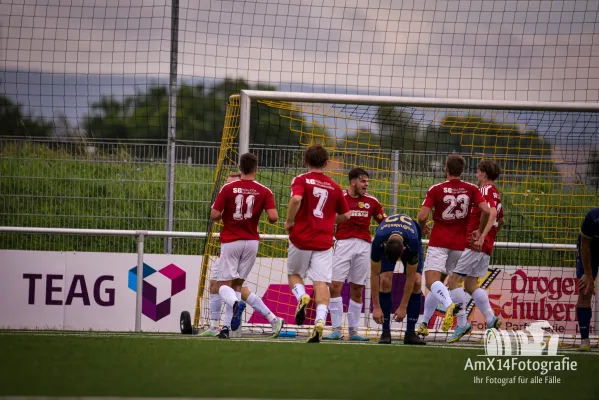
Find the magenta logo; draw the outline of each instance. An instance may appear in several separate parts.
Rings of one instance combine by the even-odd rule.
[[[156,270],[150,266],[144,263],[143,267],[142,304],[142,314],[156,322],[170,314],[171,304],[171,298],[185,289],[186,283],[186,272],[174,264],[170,264],[160,270]],[[133,267],[128,272],[128,287],[135,292],[137,291],[137,267]]]

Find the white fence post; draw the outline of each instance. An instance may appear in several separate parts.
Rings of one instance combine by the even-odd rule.
[[[142,295],[143,285],[143,271],[144,241],[144,232],[138,232],[136,236],[137,250],[137,268],[136,299],[135,322],[135,332],[141,332],[141,322],[143,299]]]

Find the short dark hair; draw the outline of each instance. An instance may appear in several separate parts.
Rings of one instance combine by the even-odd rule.
[[[385,244],[385,254],[388,260],[393,264],[397,262],[404,250],[404,246],[402,238],[397,236],[391,236]]]
[[[354,168],[349,171],[348,176],[350,183],[353,179],[357,179],[361,177],[361,176],[365,176],[369,178],[369,175],[367,171],[361,168]]]
[[[498,178],[502,171],[498,164],[494,161],[490,160],[482,160],[478,165],[478,170],[482,172],[486,173],[488,180],[494,181]]]
[[[450,176],[460,177],[463,172],[466,164],[465,158],[460,155],[452,154],[447,157],[446,165]]]
[[[258,162],[257,156],[251,153],[244,153],[240,158],[239,164],[239,168],[242,174],[250,174],[254,172],[256,170]]]
[[[329,159],[329,155],[326,149],[322,145],[317,144],[309,147],[305,152],[304,157],[304,163],[313,168],[323,168],[326,164]]]

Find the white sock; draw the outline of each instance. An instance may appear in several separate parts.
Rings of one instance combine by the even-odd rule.
[[[233,307],[234,303],[238,300],[237,299],[236,293],[231,287],[224,285],[219,288],[219,294],[222,299],[228,306]]]
[[[219,294],[210,294],[209,302],[210,314],[210,327],[213,329],[218,329],[220,321],[221,312],[222,306],[222,300]]]
[[[431,285],[431,289],[430,293],[431,293],[437,298],[438,302],[441,302],[445,308],[448,308],[452,303],[451,297],[449,291],[445,285],[438,280]]]
[[[430,292],[429,292],[427,296],[425,297],[423,317],[422,322],[428,325],[429,322],[437,307],[438,303],[438,302],[435,296]]]
[[[326,322],[326,320],[328,312],[328,308],[326,305],[322,304],[320,305],[318,305],[316,311],[316,316],[315,321],[322,320]]]
[[[229,327],[230,329],[233,314],[233,310],[232,307],[226,304],[225,305],[225,309],[223,319],[223,326]]]
[[[350,299],[347,317],[348,319],[348,326],[350,335],[357,334],[358,326],[360,320],[362,307],[362,303],[357,303]]]
[[[490,324],[495,316],[490,304],[487,292],[480,288],[478,288],[472,293],[472,297],[474,301],[476,306],[480,309],[481,312],[485,317],[487,324]]]
[[[461,308],[457,315],[457,326],[464,327],[467,323],[467,319],[465,307],[466,298],[463,288],[459,287],[460,288],[453,289],[450,294],[451,298],[454,303],[459,304]]]
[[[335,298],[331,298],[329,308],[330,306],[331,321],[333,330],[337,331],[341,331],[343,315],[343,308],[342,297],[337,297]]]
[[[293,294],[294,294],[298,302],[299,302],[302,296],[306,294],[305,287],[303,284],[298,284],[295,284],[292,290]]]
[[[272,324],[276,322],[277,318],[259,297],[252,292],[248,297],[246,303],[257,311],[263,316]]]

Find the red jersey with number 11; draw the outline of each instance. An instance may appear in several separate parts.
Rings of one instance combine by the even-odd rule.
[[[274,197],[270,189],[263,185],[253,180],[238,180],[233,182],[225,184],[221,189],[214,203],[211,208],[216,210],[222,212],[223,227],[220,234],[220,243],[226,243],[233,242],[239,240],[259,240],[258,225],[263,210],[275,209]]]
[[[330,249],[333,245],[333,238],[336,215],[348,213],[349,209],[340,186],[324,173],[316,172],[310,172],[295,177],[291,183],[291,196],[302,196],[302,201],[298,212],[295,218],[295,223],[289,234],[289,238],[292,244],[299,249],[304,250],[321,251]]]
[[[445,182],[431,186],[427,192],[425,199],[422,205],[429,208],[434,209],[433,216],[434,223],[429,242],[429,247],[438,247],[453,250],[463,251],[466,247],[467,241],[467,231],[470,207],[474,207],[485,201],[478,189],[477,186],[459,179],[452,179]]]

